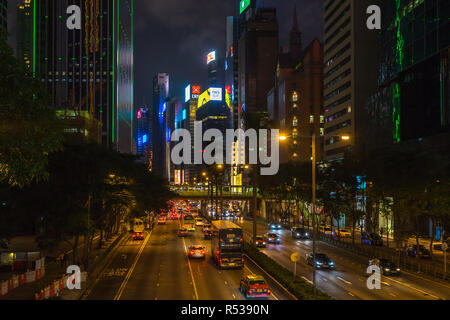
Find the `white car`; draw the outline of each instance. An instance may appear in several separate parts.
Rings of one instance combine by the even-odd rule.
[[[202,218],[198,217],[199,218],[195,218],[195,225],[198,226],[203,226],[204,223]]]
[[[201,245],[193,245],[189,247],[189,258],[199,258],[204,259],[206,256],[206,247]]]

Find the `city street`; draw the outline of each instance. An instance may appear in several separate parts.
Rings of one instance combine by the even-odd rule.
[[[156,225],[152,231],[148,233],[144,241],[137,241],[129,240],[119,248],[114,259],[99,278],[98,281],[86,295],[86,299],[91,300],[199,300],[246,300],[239,290],[240,279],[247,274],[256,274],[263,275],[267,281],[272,292],[270,300],[291,300],[295,298],[291,295],[247,258],[244,270],[220,270],[214,265],[210,253],[210,240],[204,240],[199,226],[195,232],[184,238],[177,237],[178,221],[168,221],[167,225]],[[207,257],[203,260],[189,260],[187,254],[187,247],[194,244],[201,244],[207,246]]]
[[[419,275],[404,272],[399,276],[382,276],[382,285],[381,290],[369,290],[366,285],[367,278],[366,271],[369,262],[365,258],[321,241],[316,241],[316,252],[325,253],[334,261],[336,266],[336,270],[317,270],[316,279],[318,288],[336,299],[393,300],[433,300],[450,298],[450,285],[423,278]],[[307,264],[305,258],[306,254],[312,252],[312,240],[297,240],[292,238],[290,230],[281,230],[277,231],[270,231],[281,235],[281,245],[268,244],[267,248],[260,250],[289,270],[293,271],[294,266],[290,259],[290,255],[295,252],[300,253],[301,259],[297,266],[297,272],[308,282],[312,282],[312,267]],[[248,238],[252,235],[252,222],[245,221],[242,225]],[[258,234],[268,233],[268,229],[258,224]]]

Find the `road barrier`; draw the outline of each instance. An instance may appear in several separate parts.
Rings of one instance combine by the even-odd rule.
[[[27,283],[30,283],[43,278],[45,274],[45,256],[43,258],[36,260],[36,270],[31,271],[18,275],[17,274],[13,275],[11,279],[0,283],[0,296],[3,296],[14,290],[14,289]]]
[[[402,248],[395,249],[386,247],[380,247],[340,241],[331,237],[320,234],[319,236],[321,240],[337,247],[343,248],[357,254],[371,259],[375,257],[382,257],[395,262],[400,269],[412,272],[424,274],[441,280],[450,281],[450,273],[444,274],[443,266],[436,266],[436,262],[423,260],[419,260],[418,258],[414,258],[408,257]]]

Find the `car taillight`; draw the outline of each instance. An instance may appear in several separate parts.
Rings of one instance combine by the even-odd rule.
[[[241,259],[242,263],[244,263],[244,258]]]
[[[191,249],[190,254],[193,255],[194,253],[193,249],[192,251]]]
[[[243,238],[239,238],[241,239],[238,241],[243,242]]]
[[[270,295],[271,291],[270,289],[269,289],[267,289],[267,293],[269,293]]]
[[[207,252],[204,250],[202,250],[201,253],[204,254]]]

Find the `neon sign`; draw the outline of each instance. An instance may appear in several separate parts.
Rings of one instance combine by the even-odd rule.
[[[199,91],[201,90],[200,87],[201,86],[192,86],[192,94],[196,94],[200,95],[201,92]]]
[[[250,1],[252,0],[241,0],[240,3],[240,14],[242,14],[247,8],[250,5]]]
[[[188,85],[185,89],[185,102],[189,101],[190,99],[191,85]]]
[[[207,56],[207,64],[211,63],[211,62],[216,60],[216,52],[214,51],[210,53]]]

